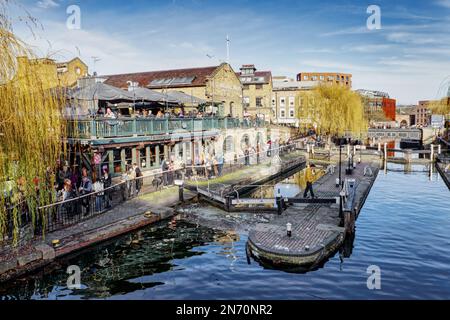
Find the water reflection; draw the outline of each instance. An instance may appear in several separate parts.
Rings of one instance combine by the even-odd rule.
[[[31,276],[10,283],[0,289],[0,298],[9,299],[56,299],[71,295],[75,295],[81,299],[100,298],[105,298],[164,285],[164,282],[152,281],[152,275],[176,270],[178,266],[172,262],[177,259],[184,259],[203,254],[203,251],[194,251],[193,248],[215,241],[231,244],[228,250],[224,245],[223,254],[231,256],[236,255],[231,243],[239,239],[239,235],[218,232],[208,228],[199,227],[174,219],[168,223],[164,223],[123,237],[88,251],[67,257]],[[68,290],[66,283],[68,275],[64,272],[71,265],[77,265],[81,268],[82,289],[75,291]]]

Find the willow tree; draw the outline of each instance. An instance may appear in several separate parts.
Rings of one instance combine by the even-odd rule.
[[[445,116],[450,115],[450,97],[446,97],[439,100],[433,101],[429,103],[428,107],[432,112],[434,114],[443,115]]]
[[[13,33],[11,23],[7,13],[8,2],[1,1],[0,6],[0,242],[4,240],[6,236],[11,230],[15,243],[18,239],[22,214],[26,209],[34,224],[38,219],[37,206],[47,204],[52,201],[52,187],[54,178],[47,174],[47,167],[54,168],[61,153],[64,128],[61,117],[61,100],[52,88],[54,79],[50,72],[39,72],[45,61],[37,59],[27,44],[23,42]]]
[[[352,91],[348,88],[344,86],[336,84],[321,84],[312,90],[303,93],[302,104],[299,114],[302,119],[307,119],[312,123],[319,134],[327,135],[331,140],[331,136],[342,136],[349,132],[354,136],[358,136],[367,131],[368,125],[364,110],[363,104],[360,95]]]

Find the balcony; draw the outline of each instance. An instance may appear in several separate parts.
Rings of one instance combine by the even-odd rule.
[[[215,117],[199,119],[195,118],[183,119],[144,119],[134,118],[104,119],[68,120],[67,126],[69,139],[90,140],[133,137],[143,137],[182,133],[189,133],[221,130],[228,129],[262,127],[265,125],[263,121],[253,121],[247,120],[243,121],[235,118],[216,118]]]

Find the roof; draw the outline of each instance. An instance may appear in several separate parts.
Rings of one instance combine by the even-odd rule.
[[[240,81],[244,84],[253,83],[270,83],[271,79],[272,79],[272,75],[271,71],[256,71],[255,73],[250,75],[244,74],[240,73],[242,72],[238,72],[235,74],[239,77],[243,76],[241,77],[245,78],[252,77],[252,80],[250,81]],[[264,80],[263,81],[259,81],[256,79],[254,78],[264,78]]]
[[[279,80],[275,80],[277,81],[273,81],[273,89],[276,90],[302,90],[311,89],[319,85],[319,81],[301,81]]]
[[[137,82],[141,87],[160,88],[172,88],[191,87],[206,86],[207,81],[216,71],[221,66],[212,66],[210,67],[180,69],[156,71],[136,73],[109,75],[101,76],[108,79],[104,83],[120,88],[127,88],[128,86],[127,81]],[[165,84],[163,80],[167,80]]]
[[[63,66],[71,63],[75,61],[79,61],[80,62],[84,65],[87,66],[85,62],[78,57],[76,57],[68,61],[66,61],[56,62],[56,64],[59,68],[59,66]]]

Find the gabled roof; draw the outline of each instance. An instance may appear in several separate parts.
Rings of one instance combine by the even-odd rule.
[[[137,82],[141,86],[155,89],[166,88],[196,87],[201,86],[206,86],[207,80],[214,75],[214,74],[220,66],[211,66],[211,67],[180,69],[147,72],[109,75],[103,76],[101,77],[107,79],[104,83],[120,88],[127,88],[128,86],[127,81]]]

